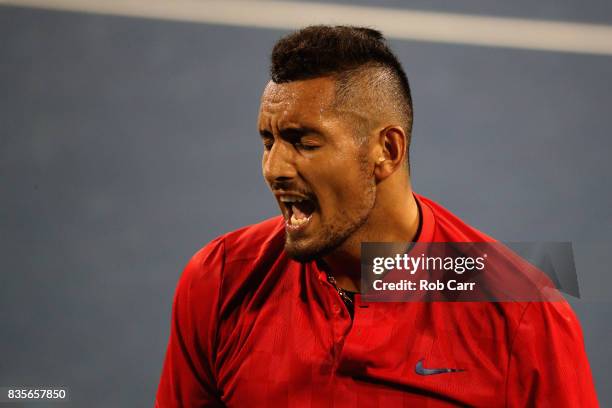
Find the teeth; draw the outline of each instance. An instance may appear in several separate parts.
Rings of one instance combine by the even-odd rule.
[[[301,219],[297,219],[294,214],[293,216],[292,214],[290,221],[293,226],[300,226],[304,224],[309,221],[310,217]]]
[[[301,202],[305,200],[303,199],[298,197],[292,196],[281,196],[280,199],[281,202],[288,203]]]

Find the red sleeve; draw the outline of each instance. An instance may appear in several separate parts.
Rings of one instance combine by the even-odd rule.
[[[221,275],[223,268],[223,241],[219,239],[214,241],[194,255],[185,268],[178,283],[173,303],[171,321],[171,332],[156,397],[155,407],[163,408],[170,407],[200,407],[223,406],[219,398],[215,381],[214,356]]]
[[[532,303],[527,306],[515,337],[509,362],[506,394],[507,407],[599,407],[587,357],[584,346],[582,331],[576,317],[566,301]]]

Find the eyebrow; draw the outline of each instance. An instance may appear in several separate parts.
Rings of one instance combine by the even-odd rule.
[[[322,135],[317,129],[307,126],[291,127],[287,127],[280,130],[281,137],[286,138],[297,138],[303,136],[307,134],[311,134]],[[262,137],[269,137],[273,133],[266,129],[260,129],[259,132]]]

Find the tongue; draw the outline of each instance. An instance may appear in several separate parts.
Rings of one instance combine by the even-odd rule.
[[[307,217],[306,213],[302,212],[298,206],[294,204],[292,207],[293,214],[297,220],[308,218]]]
[[[314,211],[314,206],[312,202],[308,200],[305,200],[299,203],[293,203],[292,207],[293,214],[297,220],[308,218]]]

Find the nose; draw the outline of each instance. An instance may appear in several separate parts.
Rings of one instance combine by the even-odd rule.
[[[269,184],[280,181],[288,181],[292,179],[296,176],[296,170],[294,160],[293,153],[289,144],[281,140],[275,142],[272,146],[270,150],[264,152],[262,160],[263,175]]]

